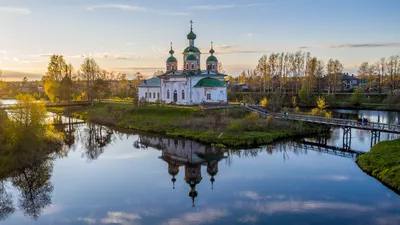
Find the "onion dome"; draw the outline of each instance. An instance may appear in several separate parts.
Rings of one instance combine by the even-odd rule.
[[[170,56],[167,60],[167,62],[177,62],[177,60],[174,56]]]
[[[197,59],[197,57],[195,55],[191,54],[187,56],[186,59],[188,61],[196,61]]]
[[[189,29],[191,29],[189,34],[187,35],[187,39],[191,40],[195,40],[197,38],[196,34],[194,34],[192,26],[193,25],[193,21],[190,21],[191,25],[191,28]]]
[[[183,53],[187,53],[191,52],[196,53],[201,53],[199,49],[197,47],[193,46],[189,46],[185,48]]]
[[[215,52],[213,48],[213,42],[211,42],[211,48],[209,52],[210,54],[214,54]]]
[[[218,61],[216,57],[214,56],[209,56],[207,59],[208,62],[217,62]]]

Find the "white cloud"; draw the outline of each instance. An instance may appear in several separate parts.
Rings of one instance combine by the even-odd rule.
[[[102,9],[100,8],[107,9],[116,9],[128,11],[143,11],[147,10],[147,8],[138,6],[131,5],[117,4],[106,4],[102,5],[98,5],[87,7],[88,8],[86,9],[91,11],[97,9]]]
[[[247,4],[239,5],[235,4],[217,5],[201,5],[189,7],[192,9],[201,10],[213,10],[224,9],[233,8],[250,7],[266,5],[265,3],[260,3],[258,4]]]
[[[347,176],[343,175],[329,175],[331,176],[326,176],[322,178],[325,179],[335,181],[345,181],[351,179]]]
[[[284,199],[285,197],[284,195],[270,196],[262,196],[257,193],[253,191],[241,191],[243,192],[239,192],[239,196],[245,198],[247,198],[253,200],[270,199]]]
[[[116,224],[127,225],[131,225],[135,224],[138,220],[141,220],[141,216],[138,214],[133,214],[121,212],[108,212],[108,217],[101,219],[101,223],[106,224]]]
[[[225,217],[229,215],[229,214],[226,210],[214,209],[207,209],[202,211],[185,213],[181,218],[177,218],[171,219],[166,223],[163,224],[174,225],[178,225],[197,224],[210,223],[215,221],[223,217]]]
[[[6,14],[23,15],[27,15],[31,14],[31,10],[27,8],[8,7],[4,7],[0,6],[0,14]]]
[[[96,219],[90,218],[79,218],[76,220],[84,222],[90,225],[93,224],[97,223],[96,222]]]
[[[247,215],[243,217],[238,219],[239,222],[244,223],[254,223],[258,221],[256,220],[258,220],[256,216],[253,216]]]
[[[248,37],[252,37],[256,34],[252,33],[247,34]]]

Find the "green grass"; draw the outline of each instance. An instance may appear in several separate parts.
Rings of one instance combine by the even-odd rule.
[[[392,141],[385,141],[379,143],[371,149],[371,151],[357,158],[357,163],[362,170],[376,178],[389,187],[400,193],[400,138]]]
[[[316,132],[316,127],[305,126],[301,124],[294,123],[290,123],[286,121],[276,121],[268,125],[264,119],[247,117],[248,112],[241,108],[218,109],[212,110],[200,111],[198,107],[168,106],[156,107],[158,106],[150,106],[143,108],[136,108],[131,105],[123,104],[114,104],[102,103],[89,108],[82,109],[72,113],[74,117],[96,123],[127,129],[157,133],[173,137],[179,137],[186,138],[209,144],[221,146],[240,147],[247,147],[267,144],[280,139]],[[235,129],[232,129],[233,125],[235,125]]]

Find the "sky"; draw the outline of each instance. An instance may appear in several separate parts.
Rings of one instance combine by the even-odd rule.
[[[284,52],[307,51],[326,62],[331,58],[339,59],[343,64],[346,71],[353,73],[363,61],[375,62],[382,57],[400,54],[400,1],[395,0],[210,0],[45,0],[0,0],[0,67],[3,71],[3,79],[20,79],[22,75],[32,79],[38,79],[45,74],[50,54],[63,54],[68,62],[77,70],[85,57],[93,57],[101,67],[107,70],[132,74],[139,72],[149,76],[158,70],[165,70],[165,61],[169,55],[168,51],[172,42],[179,65],[182,65],[182,50],[189,45],[186,36],[190,30],[189,20],[193,20],[193,29],[197,36],[195,44],[202,52],[202,67],[205,68],[205,60],[209,55],[210,41],[214,42],[216,56],[222,64],[228,75],[237,76],[241,71],[254,68],[262,55],[274,52]]]

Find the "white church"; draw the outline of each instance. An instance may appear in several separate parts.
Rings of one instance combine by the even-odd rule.
[[[178,61],[174,56],[174,51],[171,44],[170,56],[166,61],[166,73],[145,81],[139,85],[138,95],[139,99],[145,99],[149,102],[155,102],[159,99],[167,104],[172,103],[180,105],[194,105],[204,103],[227,103],[227,89],[224,83],[224,79],[227,75],[218,72],[218,61],[213,52],[215,52],[211,43],[210,55],[206,61],[206,69],[202,71],[200,62],[201,52],[195,45],[196,34],[193,31],[191,21],[191,29],[187,37],[189,41],[189,46],[183,50],[183,63],[182,70],[178,70]]]

